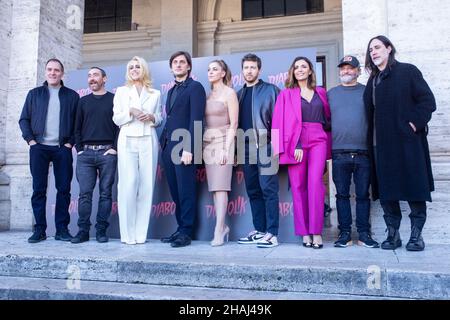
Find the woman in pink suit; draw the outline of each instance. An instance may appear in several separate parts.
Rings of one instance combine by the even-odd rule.
[[[327,159],[331,159],[331,137],[330,132],[326,132],[330,126],[330,110],[326,95],[326,90],[320,87],[316,87],[316,78],[311,61],[304,57],[296,57],[289,70],[284,90],[278,96],[275,107],[272,122],[273,136],[279,139],[272,139],[275,154],[279,154],[280,164],[288,165],[288,171],[294,206],[294,214],[295,234],[303,236],[303,246],[318,249],[323,248],[322,235],[325,189],[322,179]]]

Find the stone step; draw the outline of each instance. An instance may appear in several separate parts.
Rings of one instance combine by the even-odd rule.
[[[231,289],[225,289],[153,285],[97,281],[85,281],[75,282],[66,280],[54,279],[32,278],[0,277],[0,300],[344,300],[348,299],[355,300],[374,300],[387,299],[383,297],[372,297],[357,295],[323,294],[292,292],[262,291]]]
[[[37,244],[26,243],[27,233],[17,232],[0,233],[0,276],[7,277],[52,279],[63,280],[68,279],[120,283],[236,290],[273,291],[292,293],[331,295],[348,295],[380,297],[424,299],[450,299],[450,247],[445,245],[429,244],[424,252],[409,252],[402,248],[392,251],[354,246],[343,249],[334,248],[328,241],[322,250],[306,249],[298,244],[285,244],[269,249],[259,249],[252,245],[240,245],[236,243],[228,243],[221,247],[212,248],[208,242],[194,241],[191,246],[175,249],[154,239],[142,245],[126,246],[115,239],[103,245],[93,241],[77,245],[56,241],[52,238]]]

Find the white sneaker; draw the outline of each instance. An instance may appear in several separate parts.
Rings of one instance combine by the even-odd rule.
[[[269,248],[274,247],[279,245],[277,238],[277,236],[275,236],[269,233],[266,233],[266,234],[263,238],[258,241],[257,246],[259,248]]]
[[[239,244],[257,244],[259,240],[261,240],[264,236],[266,234],[257,231],[253,231],[249,233],[247,237],[240,238],[238,241]]]

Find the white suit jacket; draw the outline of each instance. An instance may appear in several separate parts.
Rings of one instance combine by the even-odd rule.
[[[153,89],[148,90],[143,88],[140,97],[134,84],[132,87],[124,86],[117,88],[114,98],[113,117],[113,122],[120,127],[122,132],[127,136],[142,136],[156,134],[154,127],[161,125],[162,119],[161,94],[159,90]],[[132,107],[137,108],[145,113],[149,113],[153,114],[155,118],[155,122],[143,122],[138,120],[131,116],[129,110]]]

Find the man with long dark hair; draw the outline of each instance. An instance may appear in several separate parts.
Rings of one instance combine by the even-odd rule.
[[[373,152],[374,167],[372,190],[374,199],[379,198],[384,211],[384,217],[388,232],[388,236],[381,246],[385,250],[394,250],[402,245],[399,232],[400,222],[402,217],[399,204],[400,200],[407,201],[411,210],[410,216],[411,222],[411,234],[406,249],[410,251],[424,251],[425,244],[421,235],[426,219],[426,201],[431,201],[431,192],[434,188],[427,138],[428,128],[427,124],[436,108],[435,98],[433,94],[418,68],[410,64],[398,62],[395,58],[396,49],[390,40],[384,36],[376,36],[369,41],[366,56],[366,67],[370,76],[364,95],[365,104],[369,112],[369,142],[374,147],[368,149]]]

